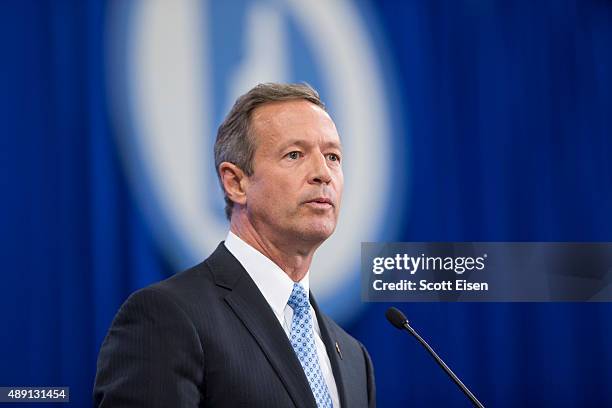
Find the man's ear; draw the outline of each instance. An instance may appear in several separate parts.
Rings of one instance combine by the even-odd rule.
[[[247,180],[246,174],[237,166],[229,162],[222,162],[218,168],[221,180],[227,197],[235,203],[243,205],[246,203],[246,193],[245,189]]]

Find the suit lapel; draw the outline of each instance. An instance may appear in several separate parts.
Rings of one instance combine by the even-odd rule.
[[[342,347],[333,330],[327,323],[326,317],[321,313],[317,303],[311,293],[310,298],[311,304],[316,313],[322,339],[331,363],[341,406],[346,407],[347,402],[342,373],[342,362],[340,359],[341,347]],[[335,348],[338,343],[340,351]]]
[[[282,382],[297,407],[317,407],[306,377],[289,341],[287,336],[267,302],[255,284],[242,266],[221,243],[218,248],[207,261],[218,285],[231,290],[226,296],[225,300],[236,315],[243,323],[260,347]]]

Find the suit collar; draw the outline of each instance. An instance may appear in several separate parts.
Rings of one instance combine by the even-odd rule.
[[[317,407],[306,377],[301,366],[285,333],[272,310],[253,281],[237,259],[229,252],[222,242],[206,261],[209,266],[214,280],[217,285],[229,290],[225,297],[225,301],[255,339],[270,362],[297,407]]]
[[[274,312],[280,322],[284,321],[284,311],[293,289],[294,283],[292,279],[276,264],[270,259],[236,235],[229,231],[224,245],[227,249],[240,263],[254,282]],[[299,282],[307,293],[309,293],[309,272],[307,272],[303,279]]]
[[[274,368],[297,407],[317,407],[309,385],[308,381],[287,337],[274,313],[254,282],[240,263],[227,249],[222,241],[206,262],[209,266],[216,284],[230,290],[226,296],[225,300],[258,343]],[[311,292],[310,301],[316,314],[323,341],[330,360],[339,396],[341,406],[346,407],[346,397],[342,371],[343,363],[340,358],[342,345],[333,326],[321,312],[315,299]],[[340,347],[340,352],[337,351],[336,344]]]
[[[243,277],[248,276],[240,264],[231,254],[224,245],[224,242],[221,242],[212,254],[204,262],[209,266],[214,281],[216,285],[232,290]]]

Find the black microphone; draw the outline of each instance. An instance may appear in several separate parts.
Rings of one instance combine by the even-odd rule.
[[[474,406],[480,408],[484,408],[484,407],[473,394],[461,381],[428,344],[425,341],[410,325],[408,320],[401,311],[394,307],[390,307],[385,314],[387,319],[392,325],[401,330],[406,330],[414,336],[427,350],[431,354],[438,364],[452,379],[459,387],[466,396],[470,399]]]

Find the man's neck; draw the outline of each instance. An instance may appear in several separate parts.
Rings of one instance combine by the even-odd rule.
[[[231,232],[271,260],[277,265],[295,282],[299,282],[307,273],[310,267],[314,253],[318,246],[313,247],[303,245],[300,247],[290,242],[278,242],[265,236],[257,231],[250,223],[240,223],[232,222],[230,228]]]

